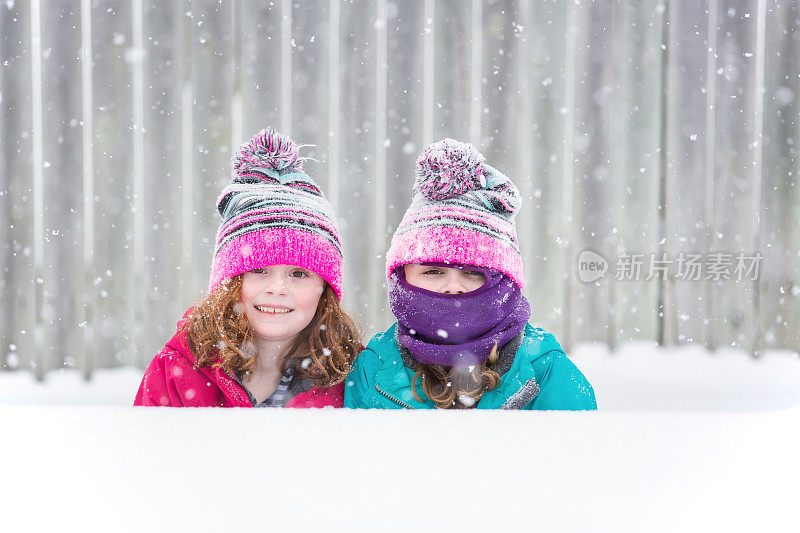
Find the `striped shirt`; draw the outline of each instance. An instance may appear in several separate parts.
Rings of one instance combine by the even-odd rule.
[[[266,399],[260,403],[256,403],[256,399],[244,383],[242,379],[235,375],[231,376],[245,391],[252,406],[259,408],[282,408],[294,395],[289,390],[293,382],[294,376],[294,368],[290,365],[282,376],[280,381],[275,391]]]
[[[266,399],[262,402],[254,406],[258,408],[282,408],[289,400],[288,390],[292,382],[294,375],[294,369],[290,365],[282,376],[280,381],[275,391]]]

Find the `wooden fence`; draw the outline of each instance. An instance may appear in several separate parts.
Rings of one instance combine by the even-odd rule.
[[[534,322],[553,331],[566,347],[590,340],[615,345],[633,339],[652,339],[664,344],[703,343],[712,349],[730,344],[751,351],[800,348],[800,214],[797,146],[800,142],[800,4],[788,0],[418,1],[305,1],[7,0],[0,5],[0,274],[0,363],[4,369],[33,369],[40,378],[53,367],[78,367],[88,378],[96,367],[146,364],[173,332],[175,322],[206,287],[216,226],[215,199],[230,173],[231,153],[242,140],[270,124],[311,146],[307,168],[336,207],[344,240],[346,301],[370,334],[390,323],[382,267],[390,236],[408,205],[415,158],[427,143],[448,136],[475,143],[490,163],[515,179],[525,198],[517,220]],[[609,270],[597,280],[582,282],[579,260],[583,251]],[[758,275],[733,276],[736,256],[760,254]],[[680,275],[684,253],[699,256],[703,271],[697,279]],[[624,267],[638,258],[644,262],[639,277]],[[667,276],[650,275],[651,266],[667,265]],[[731,267],[728,277],[713,274],[720,264]]]

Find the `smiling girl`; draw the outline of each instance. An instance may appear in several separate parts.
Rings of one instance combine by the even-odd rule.
[[[297,146],[288,137],[268,128],[243,145],[233,160],[234,176],[219,198],[216,206],[221,217],[207,296],[185,314],[178,324],[178,331],[147,368],[133,405],[147,406],[296,407],[342,407],[343,382],[360,347],[357,326],[340,305],[342,278],[341,242],[331,207],[311,178],[303,172]]]
[[[389,303],[398,323],[374,337],[357,359],[345,389],[345,406],[358,408],[594,410],[596,406],[593,388],[575,365],[569,360],[552,334],[527,323],[532,310],[522,291],[525,282],[514,217],[521,203],[518,190],[506,176],[487,164],[474,146],[447,138],[428,147],[419,158],[412,202],[393,238],[385,264],[390,284]]]

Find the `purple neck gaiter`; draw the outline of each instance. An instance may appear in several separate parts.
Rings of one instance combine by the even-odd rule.
[[[486,282],[480,288],[465,294],[441,294],[411,285],[406,281],[403,266],[396,268],[392,275],[389,294],[390,307],[398,321],[397,332],[398,339],[420,363],[460,367],[477,366],[487,359],[494,344],[500,347],[509,341],[522,330],[531,313],[530,305],[518,286],[507,276],[495,270],[467,265],[426,262],[422,265],[475,270],[485,273]]]

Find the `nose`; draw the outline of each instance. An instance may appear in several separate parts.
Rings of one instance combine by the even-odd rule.
[[[277,273],[273,273],[270,275],[266,276],[263,287],[263,292],[271,294],[286,294],[286,288],[284,276],[278,275]]]
[[[442,286],[440,292],[444,294],[460,294],[468,292],[467,289],[461,280],[460,271],[451,268],[447,273]]]

